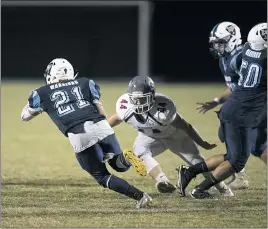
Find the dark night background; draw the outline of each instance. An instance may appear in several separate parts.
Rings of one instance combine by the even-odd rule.
[[[100,77],[112,80],[113,77],[131,77],[137,75],[137,9],[135,8],[60,7],[2,7],[2,78],[6,79],[17,78],[42,77],[47,64],[56,57],[63,57],[68,59],[81,74],[90,77]],[[249,30],[257,23],[267,21],[267,10],[266,1],[206,1],[176,1],[155,1],[151,23],[150,72],[152,76],[159,76],[168,81],[223,81],[218,66],[217,61],[212,58],[208,50],[208,36],[211,29],[218,23],[224,21],[230,21],[236,23],[241,29],[243,41],[245,41]]]

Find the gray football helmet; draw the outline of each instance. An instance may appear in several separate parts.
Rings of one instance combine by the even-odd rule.
[[[150,77],[146,76],[145,77],[141,76],[135,76],[130,82],[128,88],[128,94],[130,99],[130,103],[133,105],[132,108],[133,112],[137,114],[142,114],[147,112],[153,107],[155,100],[155,86],[153,81]]]

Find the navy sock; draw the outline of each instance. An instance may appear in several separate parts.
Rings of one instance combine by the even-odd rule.
[[[207,172],[209,171],[207,166],[205,162],[205,161],[198,163],[189,167],[190,171],[194,173],[196,175],[200,174],[201,173]]]
[[[218,181],[211,173],[201,184],[197,186],[199,189],[203,190],[207,190],[219,182]]]
[[[143,196],[143,192],[133,186],[132,186],[126,181],[120,178],[113,175],[112,174],[108,183],[108,188],[114,191],[125,195],[131,198],[136,200],[140,200]]]

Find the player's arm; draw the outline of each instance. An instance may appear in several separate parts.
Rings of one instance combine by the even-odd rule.
[[[96,103],[95,104],[99,113],[104,116],[106,117],[106,113],[104,108],[101,102],[99,101],[96,101],[92,103]]]
[[[209,110],[212,109],[225,102],[232,93],[232,92],[231,88],[227,88],[222,94],[216,97],[211,101],[199,103],[196,104],[200,105],[195,109],[199,110],[199,112],[204,114],[205,113]],[[234,73],[239,74],[239,70],[242,63],[242,49],[239,53],[233,56],[230,62],[230,68]]]
[[[225,102],[228,98],[232,92],[230,88],[227,88],[223,93],[216,97],[212,100],[207,102],[199,102],[196,104],[200,105],[195,109],[199,110],[199,113],[203,113],[203,114],[212,109]]]
[[[126,94],[122,94],[118,99],[116,103],[116,113],[111,116],[108,120],[108,122],[111,127],[114,127],[118,125],[124,121],[125,121],[126,118],[126,114],[128,110],[128,96]]]
[[[92,97],[93,97],[92,100],[96,107],[99,113],[104,116],[107,117],[106,114],[105,110],[100,100],[101,95],[100,91],[100,87],[96,84],[95,83],[93,80],[89,80],[89,86]]]
[[[33,91],[30,95],[29,100],[28,98],[28,103],[26,104],[22,110],[21,115],[21,119],[24,121],[29,121],[38,115],[42,113],[43,109],[40,106],[40,98],[37,92],[38,91]]]
[[[203,139],[196,130],[193,126],[184,119],[177,113],[175,118],[171,124],[173,126],[184,131],[194,142],[203,148],[209,150],[214,148],[215,146],[216,148],[216,144],[211,144],[206,141],[203,140]]]
[[[118,115],[116,114],[115,114],[111,116],[108,120],[109,125],[112,127],[114,127],[120,124],[121,122],[122,124],[122,121]]]

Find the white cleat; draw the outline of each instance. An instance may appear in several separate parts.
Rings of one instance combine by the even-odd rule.
[[[234,194],[230,188],[226,188],[226,189],[217,190],[225,197],[233,197],[234,195]]]
[[[175,191],[176,190],[176,186],[171,183],[168,181],[159,181],[161,182],[157,182],[156,185],[157,190],[161,193],[171,193]]]
[[[152,201],[152,199],[147,193],[143,193],[143,197],[138,201],[136,203],[136,207],[137,209],[144,208],[148,206],[149,206]]]
[[[220,192],[220,194],[224,196],[225,197],[233,197],[234,195],[234,194],[231,189],[232,188],[227,187],[224,182],[221,182],[217,184],[213,187]]]
[[[239,173],[232,176],[234,176],[234,180],[233,178],[232,181],[228,183],[228,186],[233,190],[241,190],[248,189],[249,187],[249,182],[246,178],[244,173],[240,172],[242,173]]]

